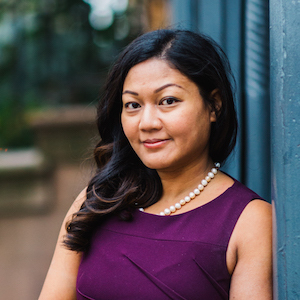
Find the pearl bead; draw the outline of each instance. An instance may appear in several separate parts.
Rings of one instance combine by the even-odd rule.
[[[164,211],[165,215],[170,215],[171,213],[170,209],[166,208]]]
[[[188,196],[187,195],[184,199],[187,203],[190,202],[191,198]]]
[[[212,168],[211,172],[215,175],[216,175],[218,171],[217,170],[216,168]]]
[[[199,184],[198,187],[199,190],[202,191],[204,190],[204,186],[201,184]]]
[[[200,194],[200,190],[199,189],[195,189],[194,192],[195,195],[199,195]]]
[[[214,177],[214,173],[210,172],[209,171],[208,175],[212,180]]]
[[[193,199],[195,198],[195,194],[192,192],[190,192],[189,195],[190,198]]]
[[[181,199],[179,203],[182,205],[183,205],[187,202],[183,199]]]
[[[180,209],[181,208],[181,204],[180,203],[176,203],[175,206],[176,209]]]
[[[187,196],[174,205],[170,206],[170,208],[167,208],[158,215],[164,216],[167,216],[173,213],[177,210],[178,210],[184,205],[189,202],[193,199],[198,195],[200,195],[200,192],[203,191],[205,186],[207,186],[210,181],[214,178],[217,173],[220,166],[220,164],[219,163],[215,163],[215,167],[212,168],[210,172],[208,172],[207,176],[200,182],[202,183],[198,185],[198,188],[194,189],[194,191],[189,193],[189,196]],[[140,212],[145,210],[143,208],[139,208]],[[135,203],[136,206],[139,203]]]
[[[176,210],[175,206],[171,205],[173,206],[170,206],[170,210],[171,212],[175,212]]]

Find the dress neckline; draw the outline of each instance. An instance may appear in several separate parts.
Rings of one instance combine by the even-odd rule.
[[[222,197],[229,192],[230,192],[230,190],[238,184],[238,181],[235,179],[231,177],[234,181],[235,182],[222,193],[208,202],[190,210],[180,213],[166,216],[162,216],[157,214],[149,213],[144,211],[140,211],[138,208],[137,211],[138,213],[148,216],[152,216],[162,218],[160,219],[167,218],[174,218],[185,215],[191,213],[208,206],[213,203],[215,203],[218,199]]]

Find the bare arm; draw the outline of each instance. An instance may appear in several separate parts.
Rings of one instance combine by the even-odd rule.
[[[271,205],[261,200],[253,200],[244,210],[234,230],[232,237],[231,245],[235,250],[236,260],[236,264],[233,271],[230,292],[230,299],[247,300],[255,299],[256,300],[268,300],[272,299],[272,216]]]
[[[44,284],[40,295],[39,300],[69,300],[76,299],[76,281],[78,269],[81,259],[81,254],[67,249],[62,244],[64,235],[66,234],[65,226],[66,222],[70,220],[72,214],[79,210],[86,196],[86,190],[83,190],[74,202],[67,214],[63,222],[59,235],[55,250]]]

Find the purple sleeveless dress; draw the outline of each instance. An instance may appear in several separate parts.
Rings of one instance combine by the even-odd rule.
[[[77,299],[133,300],[138,299],[145,300],[186,299],[190,300],[194,299],[215,300],[229,298],[229,293],[231,276],[228,272],[226,264],[226,252],[231,234],[240,215],[248,203],[254,199],[261,199],[257,194],[247,188],[236,180],[233,185],[222,194],[207,204],[187,212],[171,216],[161,216],[150,214],[136,210],[133,214],[133,220],[128,222],[120,220],[116,217],[112,217],[99,227],[92,239],[90,251],[84,255],[78,271],[77,284]]]

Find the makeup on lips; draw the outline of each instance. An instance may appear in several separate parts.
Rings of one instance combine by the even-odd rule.
[[[168,139],[147,139],[142,142],[145,147],[151,149],[155,149],[159,148],[164,145],[170,140]]]

